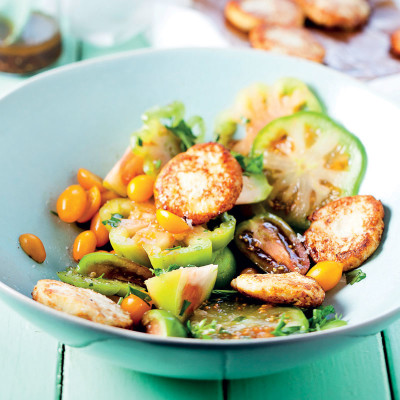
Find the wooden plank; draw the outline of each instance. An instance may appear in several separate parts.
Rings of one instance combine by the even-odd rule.
[[[376,399],[383,400],[391,398],[384,353],[382,347],[380,333],[365,340],[360,340],[360,343],[345,351],[314,363],[288,371],[260,378],[232,381],[228,385],[228,400],[279,399],[314,400],[331,400]]]
[[[393,324],[384,332],[384,336],[386,352],[388,368],[390,375],[390,379],[392,388],[392,392],[395,400],[400,400],[400,333],[400,320]]]
[[[169,400],[188,400],[223,400],[222,385],[221,381],[200,381],[182,380],[159,377],[136,372],[118,367],[103,360],[94,358],[77,349],[66,347],[64,362],[63,383],[62,400],[69,400],[83,399],[90,400],[109,400],[115,398],[124,399]]]
[[[58,398],[57,391],[57,385],[58,381],[57,372],[61,359],[57,340],[38,330],[0,301],[1,327],[0,332],[0,376],[1,400],[37,399],[46,400]]]

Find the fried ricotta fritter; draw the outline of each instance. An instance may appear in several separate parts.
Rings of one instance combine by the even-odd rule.
[[[130,327],[132,323],[129,313],[121,309],[121,307],[105,296],[101,294],[88,289],[79,288],[60,281],[45,279],[38,281],[32,292],[32,298],[37,301],[45,305],[60,311],[95,322],[111,326],[126,328]]]
[[[286,54],[303,58],[322,63],[325,56],[325,49],[305,28],[287,28],[263,25],[260,25],[251,30],[249,37],[252,47],[265,50]]]
[[[291,0],[242,0],[238,1],[227,1],[224,12],[227,20],[234,26],[240,30],[246,32],[263,23],[289,27],[299,27],[304,25],[304,15],[300,7]]]
[[[280,274],[241,274],[230,283],[233,288],[246,295],[273,304],[289,304],[301,307],[316,307],[322,304],[325,297],[325,293],[321,286],[312,278],[300,274],[295,272]]]
[[[367,0],[296,0],[297,4],[300,5],[307,17],[315,23],[330,28],[338,28],[346,30],[352,30],[366,23],[371,12],[371,8]]]
[[[242,170],[238,162],[225,147],[217,143],[212,143],[197,144],[185,152],[179,154],[169,161],[162,169],[155,182],[154,191],[155,202],[157,208],[167,210],[181,217],[191,221],[194,225],[205,223],[233,207],[242,190]]]
[[[317,210],[309,217],[311,224],[305,233],[305,244],[315,262],[324,261],[336,261],[343,264],[343,270],[347,271],[355,268],[362,264],[368,257],[372,255],[379,245],[384,227],[384,210],[381,202],[369,195],[358,195],[338,199]]]

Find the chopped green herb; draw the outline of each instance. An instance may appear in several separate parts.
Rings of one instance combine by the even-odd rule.
[[[102,222],[103,225],[109,225],[112,227],[118,227],[123,217],[121,214],[115,213],[113,214],[112,214],[111,218],[107,220],[103,221]]]
[[[221,137],[221,136],[222,135],[218,134],[215,140],[216,142],[220,142],[219,141]]]
[[[91,281],[89,284],[89,287],[93,287],[93,283]]]
[[[313,313],[311,318],[309,320],[309,332],[320,331],[328,322],[339,321],[343,319],[335,313],[335,308],[331,305],[329,305],[324,307],[323,306],[313,309]]]
[[[161,160],[159,159],[157,160],[155,160],[154,163],[155,168],[158,169],[161,167]]]
[[[244,171],[244,174],[247,175],[251,173],[257,174],[263,172],[263,154],[261,154],[255,157],[251,157],[243,156],[242,154],[232,151],[232,154],[238,162]]]
[[[294,333],[298,332],[301,330],[301,326],[289,326],[291,327],[286,326],[287,324],[285,320],[285,314],[283,313],[277,325],[273,331],[271,333],[275,336],[287,336]]]
[[[244,124],[246,124],[250,123],[251,120],[249,118],[242,116],[241,118],[241,122]]]
[[[50,213],[58,217],[59,216],[57,212],[52,210],[50,210]]]
[[[191,304],[191,302],[185,299],[183,302],[179,315],[179,316],[183,316],[183,315],[188,308]]]
[[[168,267],[169,268],[164,269],[160,268],[150,269],[152,273],[156,276],[159,276],[165,273],[170,272],[177,269],[181,268],[182,266],[175,264],[173,264]]]
[[[95,279],[102,279],[104,277],[105,273],[102,274],[98,277]]]
[[[137,143],[139,147],[142,147],[143,145],[143,141],[140,136],[139,138],[138,136],[137,141]]]
[[[121,304],[123,300],[123,297],[120,297],[117,303],[118,305],[122,305]]]
[[[217,298],[226,299],[239,295],[239,292],[235,290],[212,290],[211,295],[213,298]]]
[[[197,139],[193,132],[191,128],[184,120],[180,120],[178,124],[176,126],[172,126],[172,122],[171,120],[170,124],[163,125],[181,140],[181,150],[184,151],[191,147],[196,143],[196,139]]]
[[[176,250],[182,248],[182,246],[176,246],[172,248],[167,248],[163,250],[167,251]]]
[[[136,289],[129,285],[129,291],[125,297],[127,297],[131,294],[132,294],[140,298],[144,301],[149,305],[152,300],[150,296],[146,293],[140,290]]]
[[[346,273],[346,283],[352,285],[366,278],[366,273],[365,273],[360,269],[356,269],[358,270],[349,271],[351,272]]]
[[[239,316],[237,317],[232,321],[236,322],[240,322],[246,319],[248,319],[244,316]]]
[[[217,323],[215,319],[211,323],[207,324],[206,325],[207,320],[203,318],[203,320],[199,322],[200,323],[194,325],[190,323],[190,321],[187,322],[187,328],[190,334],[193,338],[206,339],[212,339],[212,335],[216,333],[217,331]]]

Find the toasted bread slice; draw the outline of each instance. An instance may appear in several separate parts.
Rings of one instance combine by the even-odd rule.
[[[242,189],[242,171],[238,162],[224,146],[216,143],[206,143],[193,146],[187,151],[176,156],[165,165],[158,176],[155,183],[154,195],[157,208],[164,209],[189,220],[195,225],[205,223],[233,207]]]
[[[251,30],[249,37],[252,47],[256,48],[295,56],[308,59],[317,62],[322,63],[325,56],[325,48],[314,38],[310,32],[303,28],[286,28],[274,26],[260,25]]]
[[[289,27],[301,27],[304,23],[304,15],[300,7],[291,0],[237,0],[227,2],[225,8],[225,17],[230,23],[241,31],[248,32],[255,27],[263,23]]]
[[[353,30],[367,22],[371,12],[371,8],[367,0],[296,0],[297,4],[300,5],[307,17],[315,23],[330,28],[338,28],[346,30]]]
[[[330,203],[316,211],[309,218],[312,223],[305,233],[305,244],[315,262],[324,261],[337,261],[343,264],[343,270],[347,271],[355,268],[362,264],[368,257],[372,255],[379,245],[384,227],[384,210],[381,202],[368,195],[358,195],[349,197],[344,197]]]
[[[240,275],[231,282],[231,286],[235,289],[244,294],[264,301],[269,303],[278,304],[290,304],[301,307],[315,307],[321,305],[325,297],[325,293],[321,286],[312,278],[300,274],[295,272],[280,274],[244,274]]]
[[[79,288],[60,281],[44,279],[46,280],[39,280],[33,290],[32,295],[33,299],[43,304],[60,311],[95,322],[116,327],[127,328],[131,326],[132,322],[129,313],[121,309],[121,307],[105,296],[89,289]]]
[[[391,44],[391,53],[396,56],[399,57],[400,57],[400,29],[398,29],[392,33],[390,38]]]

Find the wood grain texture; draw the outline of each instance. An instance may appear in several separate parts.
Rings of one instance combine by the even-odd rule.
[[[388,371],[390,375],[392,390],[393,395],[395,400],[400,400],[400,320],[390,326],[384,333],[387,361],[388,367]]]
[[[387,400],[391,399],[390,390],[380,334],[364,339],[360,339],[360,343],[349,349],[325,359],[289,371],[260,378],[232,381],[228,384],[228,400],[279,399],[314,400],[359,400]]]
[[[64,362],[63,383],[62,400],[74,400],[78,399],[93,400],[127,399],[150,400],[205,400],[223,400],[222,385],[221,381],[201,381],[183,380],[159,377],[149,375],[132,371],[118,367],[105,361],[88,356],[82,351],[66,347]]]
[[[5,400],[22,400],[26,399],[35,400],[48,400],[57,398],[57,369],[60,359],[57,340],[38,330],[0,301],[1,328],[0,333],[0,386],[1,390],[0,399]]]

